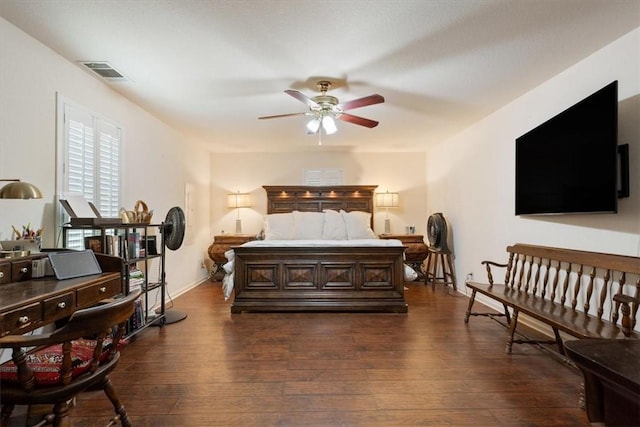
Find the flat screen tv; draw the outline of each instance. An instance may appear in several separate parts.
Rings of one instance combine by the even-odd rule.
[[[516,139],[515,160],[515,215],[589,213],[617,213],[618,183],[617,125],[618,111],[618,82],[614,81],[576,104]]]

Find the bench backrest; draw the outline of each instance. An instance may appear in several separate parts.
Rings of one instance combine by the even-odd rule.
[[[640,298],[640,258],[636,257],[540,246],[524,244],[516,244],[507,247],[509,257],[504,284],[508,287],[559,303],[572,309],[586,312],[601,319],[605,316],[613,323],[618,323],[620,303],[613,300],[613,296],[619,294]],[[637,301],[631,304],[631,325],[635,325],[639,307]]]

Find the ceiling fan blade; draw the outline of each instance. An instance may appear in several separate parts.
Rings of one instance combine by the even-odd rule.
[[[362,107],[375,104],[382,103],[385,101],[384,97],[378,94],[372,95],[338,104],[337,107],[344,111]]]
[[[286,117],[302,115],[306,115],[309,113],[305,112],[300,112],[298,113],[292,113],[275,115],[258,117],[258,119],[269,119]]]
[[[370,128],[376,127],[379,123],[379,122],[361,117],[345,113],[343,113],[337,117],[339,120],[363,126]]]
[[[289,89],[284,91],[286,93],[300,101],[306,104],[309,108],[315,107],[319,107],[319,105],[312,99],[301,92],[294,90]]]

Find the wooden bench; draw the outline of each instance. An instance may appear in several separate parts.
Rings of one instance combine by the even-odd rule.
[[[640,339],[640,334],[635,328],[640,298],[640,258],[636,257],[521,244],[507,246],[508,264],[502,264],[490,261],[483,261],[487,271],[488,283],[469,282],[465,283],[472,291],[464,323],[469,323],[469,316],[504,316],[509,326],[509,335],[507,339],[506,352],[511,353],[513,343],[556,343],[561,354],[566,355],[560,332],[579,338],[603,338],[608,339],[629,338]],[[555,340],[514,339],[519,313],[523,313],[551,327]],[[478,293],[501,303],[504,309],[504,313],[484,313],[471,311]],[[496,267],[506,268],[504,284],[495,284],[491,270]]]

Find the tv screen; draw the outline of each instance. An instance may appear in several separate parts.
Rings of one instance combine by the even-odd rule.
[[[618,101],[616,80],[561,113],[516,139],[515,196],[515,215],[540,214],[599,213],[617,213],[617,111]]]

